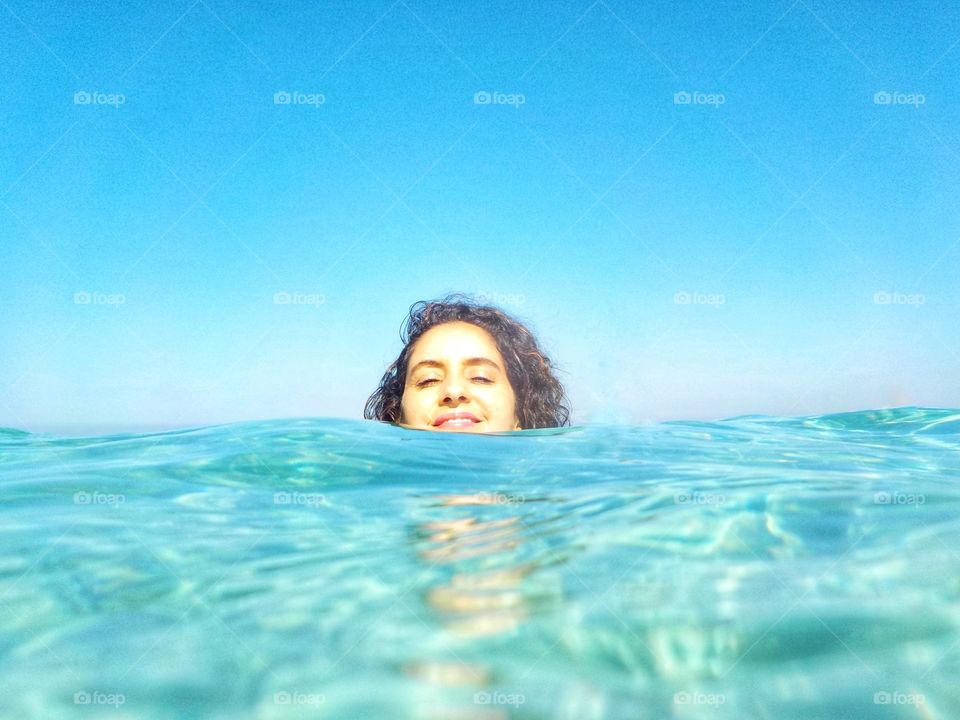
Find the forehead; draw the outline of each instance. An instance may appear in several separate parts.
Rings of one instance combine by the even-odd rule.
[[[453,360],[469,357],[486,357],[497,362],[502,366],[503,362],[493,336],[484,329],[466,322],[456,321],[435,326],[421,336],[416,343],[410,356],[411,366],[423,359],[444,360]]]

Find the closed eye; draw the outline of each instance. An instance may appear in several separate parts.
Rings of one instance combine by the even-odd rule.
[[[417,387],[424,387],[432,383],[438,382],[439,380],[435,378],[428,378],[421,381],[417,383]]]

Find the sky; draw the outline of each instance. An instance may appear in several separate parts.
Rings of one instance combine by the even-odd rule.
[[[137,431],[294,416],[361,418],[364,402],[401,348],[399,330],[411,304],[459,290],[498,305],[532,327],[573,401],[573,422],[637,423],[756,414],[803,415],[903,405],[960,407],[960,205],[960,5],[925,0],[909,4],[815,0],[736,2],[587,0],[454,4],[432,0],[262,4],[233,0],[138,1],[63,4],[48,0],[0,0],[0,426],[47,432]]]

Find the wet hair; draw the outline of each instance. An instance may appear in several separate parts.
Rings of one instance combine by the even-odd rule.
[[[505,362],[507,375],[516,397],[516,415],[521,429],[560,427],[570,424],[569,402],[563,387],[554,375],[551,362],[539,347],[533,334],[521,323],[498,308],[477,303],[469,295],[451,294],[440,300],[418,302],[411,306],[401,334],[404,346],[399,356],[385,372],[377,388],[365,403],[364,418],[397,423],[401,414],[401,404],[410,357],[415,344],[424,333],[438,325],[453,322],[466,322],[486,330],[493,338]]]

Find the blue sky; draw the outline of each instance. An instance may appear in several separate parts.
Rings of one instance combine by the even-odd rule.
[[[958,315],[960,300],[960,7],[921,1],[905,9],[888,4],[808,0],[743,3],[653,2],[480,3],[464,7],[424,0],[270,6],[222,0],[62,4],[48,0],[0,2],[0,158],[0,425],[43,431],[148,429],[286,416],[361,417],[363,402],[400,348],[398,329],[411,303],[457,290],[485,296],[529,323],[558,365],[573,401],[575,422],[634,422],[758,413],[793,415],[910,404],[960,407]]]

